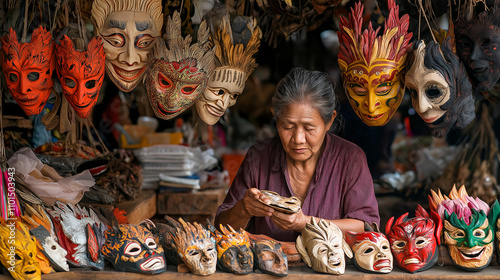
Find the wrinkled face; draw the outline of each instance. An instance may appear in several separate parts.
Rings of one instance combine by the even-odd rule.
[[[344,252],[342,246],[342,237],[337,235],[331,235],[330,240],[316,239],[312,239],[307,242],[306,248],[311,259],[312,265],[313,270],[333,274],[343,274],[345,270],[345,261]]]
[[[23,234],[22,230],[14,229],[13,223],[12,226],[1,226],[0,235],[3,244],[0,249],[0,260],[6,269],[8,269],[12,277],[17,280],[41,279],[41,272],[39,263],[36,257],[37,253],[36,241],[31,237],[27,231]],[[12,235],[16,237],[13,239],[8,239]]]
[[[404,92],[401,88],[400,77],[400,65],[394,62],[383,59],[378,59],[368,67],[362,62],[352,63],[343,74],[343,81],[350,104],[360,119],[366,124],[370,126],[383,126],[389,121],[401,103]]]
[[[186,265],[193,274],[200,275],[207,275],[215,273],[216,269],[217,259],[217,252],[214,243],[211,238],[201,238],[192,240],[191,244],[184,249],[183,252],[179,252],[179,254],[183,260]]]
[[[437,243],[434,234],[434,224],[431,219],[421,218],[414,218],[397,225],[394,225],[388,235],[388,239],[390,240],[391,248],[396,264],[401,268],[411,273],[421,271],[432,267],[437,261],[437,255],[436,251]]]
[[[148,55],[153,48],[155,38],[160,35],[160,30],[157,30],[149,14],[145,12],[121,11],[110,13],[104,24],[100,29],[100,34],[104,41],[104,49],[106,53],[106,72],[116,86],[121,90],[125,92],[130,92],[138,85],[144,76],[149,59]]]
[[[119,225],[117,229],[105,232],[106,241],[101,250],[107,260],[112,262],[117,271],[145,273],[150,274],[154,274],[164,272],[166,267],[163,249],[158,246],[152,234],[141,226],[133,225]]]
[[[326,134],[333,122],[333,117],[327,124],[323,119],[317,110],[313,106],[307,103],[292,103],[285,108],[277,120],[276,124],[279,136],[286,153],[289,157],[295,161],[305,161],[313,157],[318,155],[324,141]]]
[[[492,258],[493,248],[493,232],[486,216],[483,214],[477,217],[477,219],[471,218],[471,225],[467,225],[465,222],[456,222],[451,219],[444,220],[444,231],[445,243],[448,248],[452,259],[456,265],[467,270],[478,270],[487,266]]]
[[[151,105],[157,117],[168,120],[180,114],[192,106],[201,93],[206,88],[208,77],[202,69],[197,68],[197,63],[195,58],[188,58],[178,62],[170,62],[157,59],[153,59],[146,78],[148,83],[146,85]]]
[[[92,38],[87,47],[87,51],[76,51],[71,40],[65,34],[60,41],[60,45],[56,43],[57,73],[65,96],[77,114],[82,118],[87,118],[90,114],[97,101],[99,92],[104,79],[105,66],[105,55],[101,38],[99,37]]]
[[[218,258],[218,262],[222,268],[226,271],[238,274],[245,274],[250,273],[253,269],[254,259],[253,261],[254,256],[252,251],[248,245],[234,245],[230,247],[224,252],[220,258]]]
[[[500,78],[500,28],[496,26],[490,21],[478,23],[471,23],[459,33],[456,31],[456,44],[457,54],[465,66],[471,80],[475,88],[485,92],[490,91]]]
[[[6,80],[7,86],[13,97],[28,116],[39,114],[47,102],[53,86],[52,74],[55,69],[55,62],[53,48],[52,35],[40,26],[32,33],[31,43],[18,43],[16,32],[10,29],[8,34],[4,35],[1,40],[2,46],[0,55],[1,59],[1,64]]]
[[[421,44],[418,50],[415,50],[415,59],[413,64],[405,76],[405,84],[410,89],[413,107],[415,110],[426,123],[432,124],[444,115],[447,112],[440,107],[450,100],[450,87],[444,76],[436,70],[427,68],[424,65],[424,59],[425,53],[424,49],[425,45]]]
[[[236,102],[238,97],[242,92],[245,86],[246,74],[242,71],[226,67],[219,67],[221,68],[216,68],[209,80],[207,87],[196,102],[196,108],[201,119],[206,123],[213,126],[224,114],[227,108],[233,106]]]
[[[272,241],[266,240],[257,241],[254,245],[256,257],[256,263],[257,267],[263,272],[268,274],[280,276],[286,276],[288,273],[288,265],[287,258],[284,252],[283,252],[280,244]]]
[[[389,242],[383,234],[379,233],[368,234],[360,233],[363,238],[359,238],[358,242],[352,246],[354,252],[356,264],[363,270],[380,273],[388,273],[392,271],[393,267],[393,259]]]

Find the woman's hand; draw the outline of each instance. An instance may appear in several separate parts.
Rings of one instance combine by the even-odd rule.
[[[244,210],[251,218],[252,216],[261,217],[267,216],[271,217],[275,211],[274,209],[262,203],[257,199],[259,199],[267,203],[272,202],[268,198],[257,189],[255,188],[251,188],[246,191],[244,198],[242,199]]]
[[[302,231],[307,223],[310,219],[310,217],[303,214],[302,209],[297,213],[289,214],[277,211],[272,214],[271,219],[277,227],[282,230],[289,231],[293,230],[294,231]]]

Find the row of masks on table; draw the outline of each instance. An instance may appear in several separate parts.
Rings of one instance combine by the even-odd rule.
[[[360,1],[352,8],[348,18],[342,17],[338,34],[340,45],[338,60],[343,82],[350,104],[357,115],[368,126],[382,126],[387,124],[397,110],[403,99],[406,89],[409,90],[414,110],[419,114],[435,137],[444,137],[452,128],[464,128],[475,118],[473,90],[486,96],[500,78],[500,58],[497,39],[500,29],[495,23],[500,16],[500,9],[491,9],[472,16],[462,13],[448,31],[435,32],[435,40],[426,44],[424,41],[410,42],[412,35],[408,30],[410,19],[408,15],[399,16],[399,7],[394,0],[388,0],[389,14],[385,21],[383,33],[379,35],[379,28],[375,30],[370,23],[367,28],[363,29],[363,6]],[[468,6],[464,5],[463,10],[471,10]]]
[[[313,217],[296,241],[297,249],[305,263],[310,266],[316,271],[333,274],[343,274],[345,270],[345,255],[353,258],[355,266],[364,272],[379,273],[388,273],[392,271],[394,263],[400,268],[408,272],[413,273],[429,269],[437,263],[439,254],[438,246],[444,241],[454,265],[466,271],[478,271],[488,266],[493,256],[495,234],[500,241],[500,234],[497,230],[500,210],[500,204],[496,201],[491,208],[482,200],[468,196],[463,185],[458,192],[454,187],[448,196],[442,195],[440,191],[434,192],[429,197],[430,213],[418,204],[414,218],[408,218],[408,212],[394,220],[394,217],[390,218],[385,227],[385,235],[379,230],[377,225],[365,225],[365,232],[358,233],[347,231],[345,237],[336,225],[321,219],[317,222]]]
[[[197,113],[204,122],[211,125],[216,123],[229,106],[233,106],[244,88],[246,80],[257,66],[252,56],[257,52],[260,44],[261,31],[254,18],[238,16],[232,18],[227,12],[211,19],[211,33],[205,20],[199,25],[196,43],[192,43],[191,35],[181,36],[181,17],[178,11],[169,16],[164,37],[160,36],[163,25],[162,0],[95,0],[92,7],[92,18],[96,35],[88,44],[85,51],[76,50],[71,39],[64,35],[57,38],[55,44],[50,33],[42,27],[37,28],[31,36],[31,42],[18,42],[16,31],[11,30],[2,39],[2,48],[0,54],[2,68],[11,94],[27,115],[39,114],[45,105],[53,88],[53,74],[55,69],[64,94],[76,113],[82,118],[88,118],[98,99],[98,95],[104,79],[104,70],[120,91],[131,92],[143,79],[148,93],[150,103],[157,117],[168,120],[177,116],[196,104]]]

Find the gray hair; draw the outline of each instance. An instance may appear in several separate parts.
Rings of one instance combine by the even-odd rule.
[[[326,124],[330,121],[333,113],[338,108],[338,99],[334,92],[334,87],[328,75],[324,72],[307,70],[300,67],[292,69],[278,84],[274,95],[272,99],[272,104],[275,120],[279,118],[283,110],[292,103],[310,103],[318,112]],[[337,125],[332,125],[332,131]]]

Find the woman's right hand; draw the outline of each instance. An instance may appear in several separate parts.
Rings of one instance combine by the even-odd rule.
[[[250,217],[255,216],[257,217],[272,216],[274,209],[260,202],[259,199],[267,203],[272,203],[269,199],[256,188],[251,188],[246,191],[244,198],[242,200],[244,208],[246,212]]]

